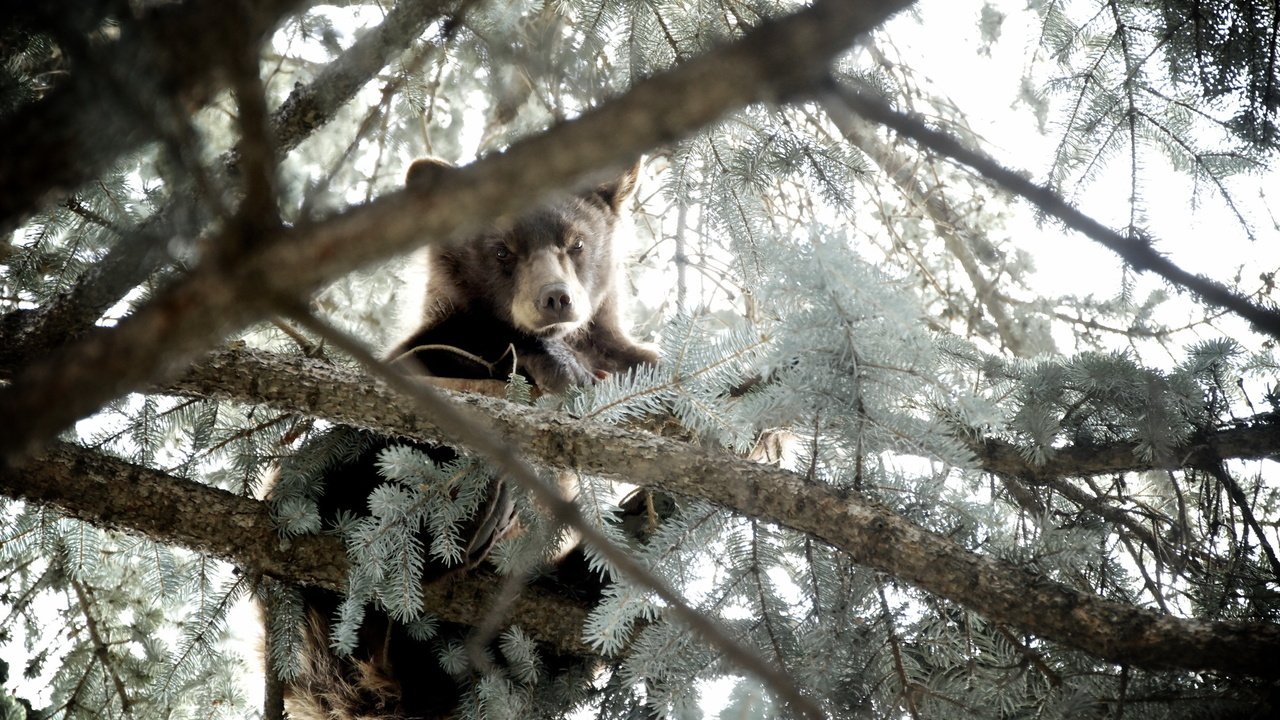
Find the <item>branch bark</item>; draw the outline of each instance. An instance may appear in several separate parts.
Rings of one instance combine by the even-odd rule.
[[[505,441],[537,461],[711,501],[730,510],[810,534],[848,554],[856,562],[966,606],[992,620],[1071,646],[1103,659],[1153,669],[1210,670],[1267,677],[1280,677],[1273,655],[1280,642],[1280,624],[1208,622],[1178,618],[1103,599],[1047,579],[1009,563],[982,556],[916,526],[877,502],[808,483],[792,473],[646,433],[579,420],[486,397],[458,397]],[[444,440],[450,432],[419,413],[414,404],[358,373],[300,358],[281,358],[250,352],[219,351],[207,357],[167,390],[177,394],[263,404],[300,411],[382,432],[430,442]],[[1253,457],[1278,430],[1274,422],[1255,427],[1223,431],[1223,437],[1203,439]],[[1132,454],[1127,469],[1142,466]]]
[[[1270,415],[1263,415],[1235,426],[1200,435],[1185,445],[1174,449],[1169,458],[1177,458],[1177,464],[1173,466],[1141,460],[1138,443],[1124,442],[1107,445],[1071,445],[1053,449],[1052,455],[1045,463],[1037,465],[1025,459],[1016,447],[1002,441],[988,440],[973,448],[983,469],[997,474],[1022,478],[1035,484],[1046,478],[1110,474],[1119,472],[1187,467],[1207,468],[1219,458],[1251,460],[1280,457],[1280,423]]]
[[[1045,579],[1008,563],[984,557],[914,525],[879,504],[808,483],[792,473],[648,434],[574,419],[482,396],[457,398],[511,444],[538,461],[713,501],[727,509],[805,532],[845,552],[854,561],[971,608],[990,619],[1084,651],[1103,659],[1153,669],[1205,670],[1268,677],[1280,676],[1273,654],[1280,641],[1280,625],[1186,620],[1106,600]],[[0,470],[0,492],[55,505],[81,519],[142,532],[160,541],[185,545],[280,578],[340,588],[346,567],[342,546],[334,537],[306,537],[283,541],[272,530],[265,507],[255,501],[180,480],[62,443],[24,470]],[[430,442],[442,440],[448,432],[420,414],[412,401],[388,391],[367,376],[313,360],[226,349],[209,355],[164,392],[286,408],[394,435]],[[512,619],[568,652],[586,652],[577,639],[586,611],[561,598],[532,590],[519,600]],[[476,624],[496,582],[471,580],[430,590],[443,618]],[[1237,447],[1249,456],[1277,429],[1271,425],[1227,430],[1221,447]]]
[[[872,3],[821,0],[808,9],[758,27],[742,39],[635,85],[626,95],[476,164],[447,171],[428,194],[399,191],[319,223],[284,230],[256,245],[249,255],[220,255],[217,249],[247,246],[233,237],[222,237],[201,265],[113,328],[93,332],[43,362],[26,368],[9,387],[0,389],[0,423],[15,430],[0,438],[0,457],[10,463],[109,400],[173,372],[231,332],[267,315],[280,299],[298,298],[345,272],[432,240],[452,236],[536,203],[552,191],[590,180],[594,172],[621,165],[653,146],[689,134],[748,102],[785,100],[816,87],[832,58],[859,34],[871,30],[910,1],[882,0]]]
[[[348,564],[342,539],[328,534],[282,538],[276,531],[266,503],[175,477],[66,443],[58,443],[21,470],[0,468],[0,493],[53,506],[67,515],[103,527],[140,533],[158,542],[179,545],[288,582],[313,585],[341,591],[345,588]],[[592,652],[579,638],[589,610],[579,602],[530,586],[513,604],[508,619],[561,651],[585,656]],[[457,575],[424,587],[424,602],[440,619],[475,626],[481,623],[501,580],[490,575]]]

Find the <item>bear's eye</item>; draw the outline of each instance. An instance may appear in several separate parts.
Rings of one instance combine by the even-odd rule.
[[[582,251],[584,247],[584,242],[581,238],[574,240],[569,241],[569,251],[575,253]]]
[[[508,260],[511,256],[511,251],[504,245],[499,245],[495,246],[494,253],[498,260]]]

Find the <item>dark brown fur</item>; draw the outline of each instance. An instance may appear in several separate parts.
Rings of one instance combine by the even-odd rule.
[[[543,390],[556,392],[657,359],[654,353],[632,341],[621,323],[620,272],[614,238],[621,206],[632,190],[634,171],[609,184],[538,209],[471,239],[431,247],[428,257],[429,273],[424,324],[391,354],[400,362],[412,357],[425,373],[441,377],[504,379],[513,368]],[[334,593],[309,587],[302,592],[308,615],[302,674],[289,685],[289,715],[300,720],[354,720],[358,718],[449,718],[463,689],[439,667],[434,646],[411,639],[401,625],[374,608],[367,611],[356,651],[349,657],[337,657],[329,647],[329,626],[341,599]],[[364,513],[367,496],[381,481],[376,471],[377,454],[394,441],[371,437],[364,453],[325,476],[325,495],[319,501],[321,516],[331,521],[340,511]],[[486,556],[493,544],[515,528],[514,508],[502,478],[492,480],[489,502],[470,523],[473,539],[462,567],[472,567]],[[419,160],[410,170],[407,182],[425,192],[440,173],[439,163]],[[439,463],[456,457],[447,447],[422,447]],[[427,582],[458,568],[427,567]]]
[[[619,259],[613,236],[619,221],[619,208],[633,190],[634,170],[615,181],[553,205],[542,207],[469,240],[432,246],[428,251],[428,293],[423,325],[392,354],[397,357],[413,355],[430,375],[445,377],[505,377],[513,365],[544,391],[556,392],[657,359],[653,352],[634,343],[622,325]],[[419,163],[410,169],[409,183],[420,186],[430,183],[435,166]],[[462,349],[481,363],[446,348]]]

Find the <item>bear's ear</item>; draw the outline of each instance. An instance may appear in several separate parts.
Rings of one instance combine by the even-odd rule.
[[[593,191],[607,206],[616,212],[620,209],[627,198],[631,195],[635,188],[642,162],[638,161],[615,179],[599,186]]]
[[[407,170],[405,182],[407,186],[420,190],[431,188],[438,182],[444,171],[455,166],[446,161],[435,158],[421,158],[413,162]]]

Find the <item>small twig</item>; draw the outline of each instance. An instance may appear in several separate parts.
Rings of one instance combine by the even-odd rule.
[[[901,644],[886,597],[882,583],[877,583],[877,591],[880,602],[883,619],[886,625],[886,630],[894,662],[895,670],[902,688],[900,694],[913,720],[919,720],[920,716],[916,704],[916,696],[917,684],[910,680],[906,672],[901,649]]]
[[[1061,687],[1063,682],[1061,676],[1046,664],[1041,654],[1029,647],[1018,638],[1006,627],[1002,625],[995,625],[996,632],[1012,645],[1016,651],[1028,660],[1049,682],[1052,687],[1057,688]]]
[[[312,315],[306,308],[294,301],[281,299],[279,303],[283,312],[304,327],[353,357],[392,388],[415,400],[417,404],[451,432],[453,439],[483,455],[507,476],[529,492],[556,522],[569,526],[623,574],[667,603],[670,613],[717,648],[742,669],[758,677],[780,698],[785,700],[805,715],[820,720],[825,716],[815,703],[804,695],[790,677],[761,658],[758,654],[735,639],[715,621],[694,609],[647,568],[589,524],[572,502],[563,498],[558,490],[539,478],[535,470],[507,443],[486,429],[481,423],[430,388],[378,359],[359,342]]]
[[[1253,529],[1257,536],[1259,544],[1276,578],[1280,580],[1280,562],[1265,533],[1258,521],[1247,498],[1237,482],[1231,476],[1220,459],[1206,463],[1204,469],[1222,485],[1233,502],[1240,510],[1247,527]]]
[[[127,717],[132,717],[132,701],[129,697],[123,681],[113,666],[109,648],[98,627],[96,618],[92,614],[93,604],[87,588],[81,583],[72,577],[69,582],[77,598],[77,602],[84,617],[90,638],[95,648],[95,654],[104,671],[112,680],[116,693],[120,699],[122,714]]]

